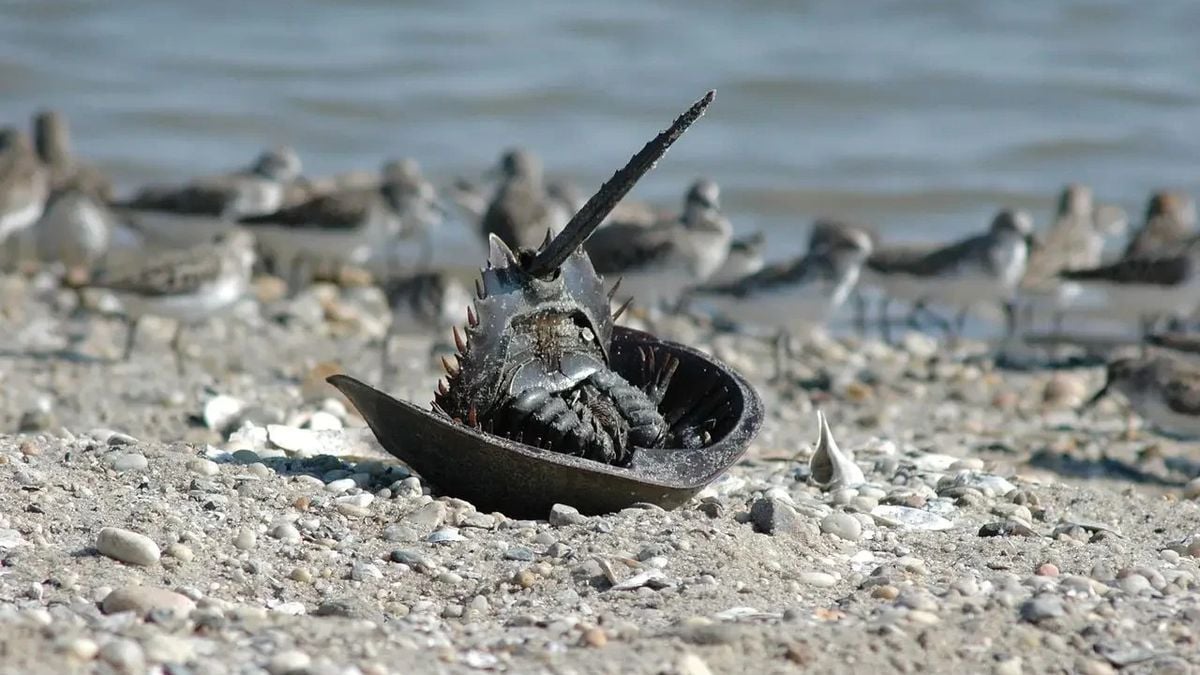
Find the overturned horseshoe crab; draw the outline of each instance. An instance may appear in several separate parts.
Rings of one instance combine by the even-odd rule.
[[[544,517],[554,503],[569,504],[586,513],[605,513],[643,501],[667,508],[678,506],[726,470],[743,454],[762,423],[762,404],[752,386],[728,367],[689,347],[616,325],[609,305],[617,287],[606,292],[581,245],[618,202],[710,104],[715,93],[709,92],[614,174],[558,234],[537,249],[512,250],[493,236],[473,306],[467,308],[466,335],[454,330],[457,358],[444,361],[448,379],[439,381],[431,411],[393,398],[345,374],[328,378],[357,407],[384,448],[413,468],[441,493],[467,499],[483,510],[498,510],[515,517]]]

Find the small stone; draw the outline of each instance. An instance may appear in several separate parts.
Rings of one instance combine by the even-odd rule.
[[[1183,497],[1186,499],[1193,500],[1200,499],[1200,476],[1189,481],[1183,488]]]
[[[251,550],[255,548],[257,544],[257,536],[254,530],[244,527],[238,530],[234,540],[234,546],[240,550]]]
[[[191,640],[186,638],[167,634],[157,634],[144,639],[143,646],[146,658],[151,662],[167,664],[183,664],[193,659],[195,655],[195,649]]]
[[[302,652],[294,650],[279,652],[269,660],[267,670],[270,675],[292,675],[307,671],[308,668],[311,663],[311,658],[306,654]]]
[[[554,504],[551,508],[548,520],[551,525],[557,527],[579,525],[586,522],[587,518],[581,514],[573,507],[562,504]]]
[[[19,452],[23,455],[29,457],[37,456],[41,454],[41,448],[31,441],[27,440],[21,443],[19,447]]]
[[[1042,564],[1037,568],[1036,573],[1037,575],[1047,577],[1057,577],[1059,574],[1059,570],[1057,566],[1052,563],[1047,562]]]
[[[508,560],[521,561],[531,561],[535,558],[535,552],[528,548],[519,546],[515,546],[506,550],[503,557]]]
[[[168,545],[165,551],[166,555],[170,556],[183,562],[190,562],[194,557],[194,553],[189,547],[181,543],[175,542]]]
[[[300,541],[302,537],[298,529],[291,523],[284,522],[277,525],[271,530],[271,536],[282,541],[294,543]]]
[[[325,491],[335,495],[343,493],[357,486],[356,482],[351,478],[339,478],[341,479],[334,480],[326,484]]]
[[[403,549],[396,549],[391,552],[389,557],[394,562],[407,565],[415,569],[420,568],[427,568],[430,566],[426,557],[417,552]]]
[[[436,577],[437,581],[448,584],[453,585],[459,584],[463,581],[463,577],[457,573],[451,572],[443,572]]]
[[[1021,675],[1023,671],[1021,657],[1011,657],[998,662],[993,669],[993,675]]]
[[[375,565],[364,561],[357,561],[352,565],[351,574],[351,580],[362,582],[382,579],[383,575],[379,568]]]
[[[103,555],[126,563],[147,566],[158,562],[161,556],[159,548],[155,542],[144,535],[124,529],[111,527],[105,527],[97,534],[96,548]]]
[[[820,522],[820,528],[822,532],[836,536],[844,540],[854,542],[862,538],[862,524],[852,515],[844,512],[836,511],[824,517]]]
[[[195,602],[186,596],[166,589],[149,586],[133,586],[112,590],[102,601],[101,608],[104,613],[109,614],[131,611],[143,616],[153,611],[168,612],[177,616],[187,616],[195,607]]]
[[[214,462],[206,458],[198,457],[194,457],[187,462],[188,469],[194,473],[205,477],[216,475],[219,471],[219,466]]]
[[[313,575],[311,571],[305,567],[295,567],[289,575],[289,578],[294,581],[302,583],[310,583],[313,579]]]
[[[750,512],[750,520],[756,531],[766,534],[775,535],[798,532],[802,530],[804,521],[792,506],[777,498],[760,498],[752,504]]]
[[[599,648],[604,647],[607,643],[608,639],[604,630],[598,627],[591,627],[582,632],[580,643],[584,646],[595,648]]]
[[[897,598],[899,594],[899,589],[895,586],[888,584],[872,587],[871,596],[874,598],[889,600],[893,600]]]
[[[1124,592],[1133,595],[1138,595],[1152,591],[1152,586],[1149,580],[1144,576],[1135,573],[1129,574],[1117,580],[1117,584]]]
[[[118,455],[110,460],[109,464],[112,469],[119,473],[134,471],[145,470],[148,466],[148,462],[145,456],[140,453],[127,453]]]
[[[108,642],[99,649],[99,658],[111,665],[118,672],[133,675],[145,672],[145,656],[141,647],[134,641],[122,638],[117,638]]]
[[[1051,408],[1077,408],[1082,404],[1087,392],[1085,384],[1077,377],[1071,375],[1059,373],[1052,376],[1045,386],[1042,397],[1044,406]]]
[[[260,457],[259,454],[252,450],[244,448],[233,451],[231,455],[232,460],[236,463],[242,465],[249,465],[260,461]]]
[[[712,671],[704,660],[699,656],[693,653],[688,653],[681,656],[675,663],[674,672],[678,675],[712,675]]]
[[[81,637],[70,641],[66,646],[65,650],[68,655],[80,661],[89,661],[93,659],[99,651],[99,645],[94,641],[90,639]]]
[[[438,501],[428,503],[404,516],[404,522],[414,528],[424,532],[430,532],[440,527],[445,520],[447,512],[446,503]]]
[[[837,579],[832,575],[824,572],[814,571],[808,571],[797,574],[796,578],[800,583],[821,588],[827,588],[836,585]]]
[[[526,569],[522,569],[515,573],[512,580],[514,584],[526,589],[533,587],[536,581],[536,576],[530,571]]]
[[[1045,620],[1064,616],[1066,612],[1061,599],[1055,595],[1042,594],[1029,599],[1022,604],[1019,611],[1021,619],[1028,622],[1035,623]]]

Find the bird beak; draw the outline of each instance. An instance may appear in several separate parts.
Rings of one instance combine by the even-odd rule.
[[[1084,412],[1089,410],[1094,407],[1097,403],[1109,393],[1110,386],[1107,382],[1102,388],[1080,407],[1079,411]]]

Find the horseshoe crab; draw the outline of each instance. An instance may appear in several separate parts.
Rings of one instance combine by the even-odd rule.
[[[684,502],[734,463],[744,452],[761,424],[762,406],[755,390],[733,370],[694,349],[615,325],[609,304],[617,286],[606,292],[581,245],[636,182],[705,110],[715,94],[711,91],[630,159],[578,212],[560,234],[536,249],[512,250],[493,236],[474,304],[467,308],[466,336],[455,329],[456,360],[443,360],[448,378],[440,382],[430,411],[398,400],[346,375],[328,378],[357,407],[384,448],[416,470],[441,493],[467,499],[483,510],[498,510],[517,517],[543,517],[554,503],[569,504],[586,513],[602,513],[646,501],[669,509]]]

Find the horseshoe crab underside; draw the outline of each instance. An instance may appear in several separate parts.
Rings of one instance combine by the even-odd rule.
[[[649,503],[670,509],[683,503],[741,458],[762,423],[762,405],[757,393],[742,377],[723,364],[687,346],[658,339],[647,333],[617,326],[611,345],[611,367],[634,385],[645,383],[642,352],[652,353],[659,364],[672,355],[681,362],[659,409],[675,429],[706,423],[712,438],[698,449],[667,448],[637,449],[629,466],[619,467],[525,445],[456,423],[445,416],[392,397],[350,377],[336,374],[327,380],[347,396],[363,416],[383,447],[423,477],[439,493],[468,500],[482,511],[500,511],[512,517],[544,518],[554,503],[568,504],[587,514],[608,513],[638,503]]]

